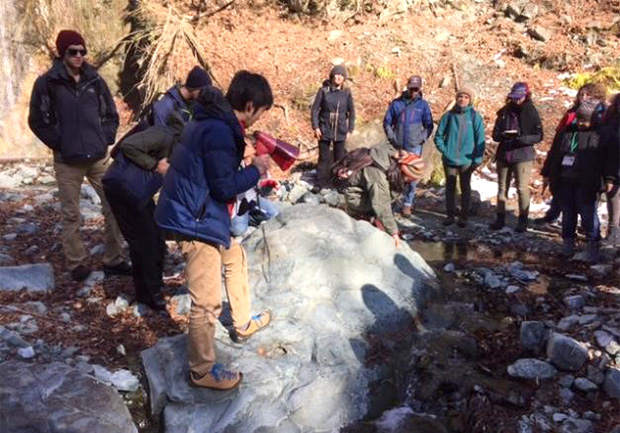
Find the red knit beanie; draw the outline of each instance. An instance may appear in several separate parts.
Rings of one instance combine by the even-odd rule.
[[[86,49],[86,44],[82,36],[78,32],[71,30],[63,30],[59,32],[56,41],[56,46],[59,56],[63,57],[65,52],[69,46],[74,45],[82,45]]]

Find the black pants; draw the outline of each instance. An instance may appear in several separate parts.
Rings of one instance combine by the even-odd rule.
[[[330,173],[332,165],[337,161],[346,155],[345,141],[337,141],[319,140],[319,158],[317,170],[317,174],[318,186],[323,187],[329,187],[331,183],[330,179],[331,175]],[[330,148],[333,142],[333,155]]]
[[[160,230],[154,219],[155,204],[151,199],[145,207],[138,207],[133,203],[127,202],[124,198],[108,188],[104,188],[105,194],[121,231],[129,245],[129,250],[133,268],[133,278],[137,299],[146,302],[153,300],[155,296],[159,294],[163,285],[163,268],[166,246]]]
[[[447,213],[448,217],[456,217],[456,187],[457,175],[460,181],[461,197],[461,207],[460,218],[467,221],[469,213],[471,200],[471,177],[473,172],[471,165],[452,167],[444,164],[444,171],[446,179],[446,193],[445,191]]]

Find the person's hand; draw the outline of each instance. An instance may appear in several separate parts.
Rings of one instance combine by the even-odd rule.
[[[260,180],[258,184],[259,188],[270,188],[275,190],[279,189],[280,185],[280,184],[277,180],[273,179],[262,179],[264,180]]]
[[[320,128],[316,128],[314,131],[315,138],[316,138],[320,140],[322,138],[322,134]]]
[[[168,170],[170,166],[169,162],[167,158],[162,158],[162,159],[158,161],[155,171],[161,175],[165,175]]]
[[[400,237],[399,233],[395,233],[391,235],[395,243],[395,247],[398,249],[401,243]]]
[[[253,158],[252,163],[258,170],[260,175],[262,176],[262,175],[266,174],[269,168],[269,155],[264,154],[266,155],[257,155]]]

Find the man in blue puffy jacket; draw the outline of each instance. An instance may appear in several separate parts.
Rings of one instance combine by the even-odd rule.
[[[407,89],[400,97],[392,101],[384,117],[383,126],[388,140],[393,147],[418,155],[422,155],[422,147],[433,132],[433,123],[432,114],[427,101],[423,99],[422,90],[422,79],[418,76],[413,76],[408,79]],[[404,193],[402,212],[403,216],[410,216],[415,197],[417,181],[409,184]]]
[[[192,302],[189,329],[189,345],[190,383],[194,386],[223,390],[235,388],[243,378],[241,373],[228,370],[215,362],[214,339],[215,327],[222,308],[221,289],[222,264],[227,268],[226,288],[237,339],[245,340],[269,324],[272,316],[268,311],[252,316],[250,312],[250,297],[245,252],[239,244],[230,240],[230,211],[237,195],[255,186],[261,175],[266,173],[269,164],[268,155],[255,156],[251,165],[240,169],[245,147],[244,130],[254,124],[273,103],[273,96],[269,83],[263,76],[241,70],[234,77],[225,96],[214,87],[206,87],[197,100],[194,120],[187,125],[180,144],[174,150],[155,214],[156,221],[169,237],[178,241],[187,261],[186,273]]]

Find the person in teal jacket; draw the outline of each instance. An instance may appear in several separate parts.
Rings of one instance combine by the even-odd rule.
[[[456,93],[456,102],[453,108],[444,114],[440,120],[434,141],[438,150],[442,155],[446,182],[446,197],[447,219],[443,222],[447,227],[455,222],[456,214],[456,181],[458,176],[460,182],[461,196],[461,206],[458,224],[461,228],[466,226],[469,213],[471,198],[471,175],[482,162],[485,146],[485,129],[482,116],[473,109],[474,91],[470,87],[464,86]]]

